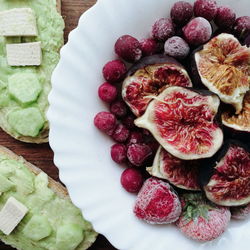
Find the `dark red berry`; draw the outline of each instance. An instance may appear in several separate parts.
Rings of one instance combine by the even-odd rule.
[[[140,42],[142,52],[143,56],[149,56],[154,54],[157,53],[158,48],[158,44],[155,40],[151,38],[146,38],[148,39],[142,39]]]
[[[171,14],[170,14],[172,19],[174,23],[181,26],[184,25],[192,18],[193,14],[193,8],[191,4],[187,2],[183,1],[179,1],[175,3],[171,9]]]
[[[116,127],[117,122],[116,118],[112,113],[103,111],[104,112],[100,112],[95,116],[94,121],[94,125],[100,130],[104,132],[109,135],[111,135],[114,131]]]
[[[130,132],[123,124],[119,124],[116,128],[113,134],[112,133],[112,137],[115,141],[120,142],[124,142],[129,138]]]
[[[132,193],[136,193],[139,192],[139,191],[142,186],[143,182],[143,178],[141,174],[138,170],[131,168],[127,168],[129,169],[124,170],[121,176],[121,184],[125,190]]]
[[[235,21],[236,17],[236,15],[234,11],[230,8],[226,6],[222,6],[218,8],[217,14],[214,21],[216,25],[220,28],[224,30],[228,30],[231,29]]]
[[[173,23],[171,19],[169,18],[162,18],[158,20],[157,20],[152,27],[152,34],[155,39],[161,41],[165,41],[169,38],[175,34],[175,28]]]
[[[130,129],[130,130],[135,128],[134,119],[135,121],[135,116],[133,115],[129,115],[127,116],[122,119],[122,123],[129,129]]]
[[[109,103],[115,100],[117,96],[117,88],[109,83],[107,82],[104,83],[99,87],[98,92],[99,98],[105,102]]]
[[[194,4],[194,15],[198,17],[202,17],[210,21],[214,19],[217,13],[217,4],[215,0],[196,0]]]
[[[234,34],[240,39],[245,39],[250,33],[250,16],[243,16],[238,18],[237,18],[234,24],[233,29]]]
[[[111,157],[113,160],[114,161],[119,164],[126,162],[127,158],[127,147],[123,144],[114,144],[111,148]]]
[[[108,62],[103,68],[103,76],[107,82],[116,83],[122,81],[124,78],[127,70],[125,64],[120,60],[115,60]]]
[[[130,133],[130,136],[128,140],[127,145],[141,143],[144,141],[143,134],[141,132],[137,131],[134,131]]]
[[[118,118],[120,118],[126,116],[127,112],[127,106],[125,102],[119,100],[114,102],[110,105],[110,109],[111,113],[112,113]]]
[[[133,62],[137,61],[141,58],[142,54],[139,41],[135,38],[129,35],[124,35],[117,40],[115,44],[115,53],[123,59],[129,62]]]

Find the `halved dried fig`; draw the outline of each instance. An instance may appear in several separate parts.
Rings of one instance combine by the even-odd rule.
[[[250,68],[249,64],[250,58],[250,48],[241,45],[240,42],[232,35],[223,33],[211,39],[207,44],[204,45],[202,50],[198,51],[194,54],[197,69],[202,82],[209,90],[217,94],[223,102],[231,104],[235,107],[237,115],[241,111],[243,99],[245,94],[249,89],[249,78]]]
[[[203,163],[207,165],[201,173],[201,183],[204,188],[207,198],[213,202],[219,205],[228,206],[239,206],[244,205],[250,202],[250,152],[249,147],[237,141],[233,140],[230,140],[225,143],[223,147],[215,156]]]
[[[164,179],[168,180],[172,184],[182,189],[189,190],[200,190],[200,186],[198,180],[198,169],[200,166],[199,161],[196,160],[192,161],[187,161],[179,159],[169,153],[160,146],[156,154],[154,159],[153,166],[147,168],[147,171],[153,176]]]
[[[245,96],[244,99],[243,103],[243,107],[241,111],[238,115],[236,114],[232,114],[229,112],[228,111],[223,113],[222,116],[222,121],[223,125],[224,125],[238,131],[241,131],[250,132],[250,91],[248,91]]]
[[[128,77],[124,80],[122,90],[122,96],[124,100],[128,105],[136,116],[141,116],[146,110],[147,106],[154,96],[158,95],[168,86],[176,86],[191,87],[192,83],[186,71],[180,63],[179,63],[173,58],[163,55],[152,55],[144,58],[134,65],[132,67],[128,73]]]
[[[145,114],[134,121],[136,126],[148,129],[159,143],[163,146],[163,148],[173,155],[181,159],[188,160],[204,158],[210,157],[216,153],[221,146],[223,139],[223,133],[215,119],[220,102],[219,98],[214,94],[208,91],[201,91],[180,87],[175,86],[167,88],[149,104]]]

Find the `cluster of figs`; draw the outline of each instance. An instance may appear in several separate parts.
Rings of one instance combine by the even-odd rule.
[[[164,179],[181,189],[197,191],[202,189],[209,200],[219,205],[228,206],[240,206],[250,203],[250,151],[249,147],[250,129],[250,48],[244,46],[231,34],[223,33],[211,39],[208,43],[193,51],[190,57],[181,64],[173,58],[162,54],[145,57],[131,67],[126,78],[123,83],[122,96],[124,100],[136,116],[135,126],[149,130],[160,145],[155,157],[152,167],[148,167],[147,171],[153,176]]]

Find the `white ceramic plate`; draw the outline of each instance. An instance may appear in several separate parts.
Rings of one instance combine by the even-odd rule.
[[[172,225],[163,226],[149,225],[136,219],[132,212],[135,199],[135,195],[129,194],[120,187],[120,175],[123,169],[112,161],[109,154],[110,148],[113,142],[93,127],[93,119],[96,113],[107,108],[97,97],[97,88],[103,81],[101,70],[104,64],[115,57],[113,46],[117,38],[124,34],[130,34],[138,38],[148,37],[151,25],[158,18],[168,16],[174,0],[99,0],[97,4],[84,14],[80,19],[78,28],[71,33],[68,44],[61,50],[61,59],[53,75],[52,80],[53,87],[49,97],[50,107],[48,114],[51,128],[50,133],[50,144],[55,153],[55,164],[59,167],[61,180],[66,184],[73,202],[83,211],[85,218],[92,222],[96,231],[106,236],[109,241],[118,249],[151,250],[189,250],[193,249],[212,250],[232,250],[239,249],[244,250],[249,249],[250,239],[250,220],[242,222],[231,222],[228,230],[218,239],[212,242],[200,243],[187,239]],[[235,10],[238,15],[249,15],[249,0],[223,0],[220,4],[230,4]]]

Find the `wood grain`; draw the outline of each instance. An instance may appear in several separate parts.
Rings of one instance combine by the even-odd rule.
[[[44,171],[55,180],[59,180],[58,174],[58,170],[53,162],[53,153],[48,144],[37,145],[33,144],[28,144],[17,141],[2,131],[0,131],[0,144],[10,149],[16,153],[16,154],[21,155],[28,161],[40,168]],[[66,26],[65,31],[65,43],[67,40],[68,34],[71,30],[75,28],[78,22],[80,15],[89,8],[97,1],[94,0],[62,0],[62,15],[65,21]],[[96,242],[94,244],[89,250],[115,250],[107,240],[103,236],[99,235]],[[9,246],[5,245],[0,242],[0,250],[14,250]]]

